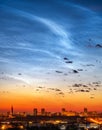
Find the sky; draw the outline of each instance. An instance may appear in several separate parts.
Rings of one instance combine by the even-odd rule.
[[[0,112],[5,112],[9,111],[11,106],[13,105],[15,112],[20,111],[32,112],[33,108],[38,108],[39,110],[42,108],[46,108],[47,111],[59,111],[63,108],[66,108],[69,112],[70,110],[77,111],[83,111],[83,108],[86,107],[91,111],[101,111],[102,105],[102,1],[100,0],[61,0],[0,0],[0,105]]]

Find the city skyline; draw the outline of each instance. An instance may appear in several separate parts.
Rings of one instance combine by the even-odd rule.
[[[40,115],[45,116],[97,116],[98,118],[99,114],[101,116],[102,115],[102,111],[98,112],[100,111],[94,111],[96,110],[90,111],[88,108],[84,107],[82,111],[75,111],[77,110],[74,111],[69,109],[63,108],[62,108],[58,111],[50,111],[45,108],[38,108],[40,109],[36,108],[32,108],[32,111],[25,111],[25,109],[22,111],[17,111],[17,109],[13,106],[11,106],[9,110],[5,111],[0,111],[0,115],[11,116],[12,119],[12,116],[17,115],[28,116],[26,115],[38,116],[42,116]]]
[[[49,111],[60,111],[62,107],[68,110],[78,111],[82,111],[84,107],[88,108],[89,110],[102,111],[102,45],[102,4],[101,0],[94,1],[92,0],[87,1],[77,0],[35,0],[14,0],[1,0],[0,3],[0,69],[0,105],[0,112],[9,110],[10,106],[13,105],[16,109],[16,111],[32,111],[32,108],[45,108]]]
[[[11,105],[8,110],[2,111],[0,109],[0,113],[5,112],[3,113],[8,113],[8,112],[13,114],[14,113],[22,112],[20,113],[24,112],[28,112],[29,113],[30,112],[31,113],[35,111],[39,113],[48,112],[52,112],[52,113],[56,112],[60,113],[61,112],[86,112],[84,111],[89,112],[98,112],[94,110],[92,111],[88,110],[88,108],[84,107],[82,111],[75,111],[68,109],[64,108],[60,108],[59,111],[50,111],[45,108],[41,107],[42,108],[32,108],[32,110],[30,111],[24,111],[25,109],[22,111],[17,111],[17,109],[12,105]]]

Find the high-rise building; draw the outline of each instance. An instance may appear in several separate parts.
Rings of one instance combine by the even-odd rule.
[[[87,108],[84,108],[84,113],[87,113],[88,112]]]
[[[63,108],[62,109],[61,115],[65,115],[66,114],[66,110],[67,109]]]
[[[41,111],[41,115],[45,115],[45,108],[42,108]]]
[[[65,112],[66,111],[65,108],[62,108],[62,112]]]
[[[13,115],[14,109],[13,111],[13,106],[11,106],[11,115]]]
[[[33,115],[36,116],[37,116],[38,111],[37,108],[34,108],[33,111]]]

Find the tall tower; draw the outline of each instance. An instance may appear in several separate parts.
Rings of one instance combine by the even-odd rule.
[[[36,116],[37,116],[38,111],[37,108],[34,108],[33,111],[33,115]]]
[[[45,108],[42,108],[41,111],[41,115],[44,116],[45,114]]]
[[[66,109],[64,108],[62,108],[62,110],[61,114],[64,115],[65,115]]]
[[[66,112],[66,109],[64,108],[62,108],[62,112]]]
[[[84,113],[87,113],[88,112],[87,108],[84,108]]]
[[[11,115],[13,115],[13,106],[11,106]]]

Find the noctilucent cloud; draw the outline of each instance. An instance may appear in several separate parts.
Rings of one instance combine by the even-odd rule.
[[[53,94],[60,96],[64,98],[69,95],[74,93],[79,95],[87,93],[89,99],[93,99],[102,94],[102,82],[101,84],[102,78],[102,1],[100,0],[95,1],[91,0],[85,1],[87,0],[28,0],[0,0],[0,92],[3,100],[3,95],[19,91],[19,88],[22,92],[25,87],[29,88],[28,93],[32,93],[33,89],[35,91],[35,95],[39,90],[39,93],[51,93],[56,92]]]

